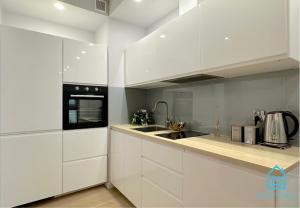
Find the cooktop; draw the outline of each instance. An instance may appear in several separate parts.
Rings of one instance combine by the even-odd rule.
[[[186,138],[193,137],[208,135],[209,134],[201,132],[193,131],[182,131],[180,132],[175,132],[159,134],[156,134],[156,136],[158,136],[169,139],[173,140],[177,140]]]

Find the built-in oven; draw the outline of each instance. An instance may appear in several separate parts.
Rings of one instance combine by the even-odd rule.
[[[63,84],[63,129],[65,130],[78,129],[89,128],[106,127],[108,124],[108,87],[79,85]]]

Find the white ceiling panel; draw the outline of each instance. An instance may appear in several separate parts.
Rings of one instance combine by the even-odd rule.
[[[178,8],[178,4],[179,4],[178,0],[123,0],[113,12],[109,15],[112,17],[142,27],[147,28],[157,21],[164,17],[171,12]]]
[[[106,20],[107,16],[99,14],[68,4],[63,3],[65,7],[63,11],[60,11],[55,8],[54,3],[58,2],[55,0],[0,0],[0,3],[3,10],[19,14],[36,18],[77,28],[90,31],[94,31]]]

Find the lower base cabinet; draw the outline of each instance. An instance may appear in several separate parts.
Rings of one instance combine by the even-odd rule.
[[[107,128],[105,127],[103,128],[82,129],[78,130],[69,130],[63,131],[63,193],[67,193],[97,185],[105,183],[107,180]]]
[[[110,175],[111,183],[133,203],[137,207],[141,207],[141,164],[142,162],[141,157],[142,139],[138,138],[125,134],[115,131],[111,131],[111,149],[110,162],[111,160],[110,169]]]
[[[266,187],[267,181],[267,173],[212,157],[196,152],[167,144],[159,143],[111,130],[111,181],[114,186],[137,207],[273,207],[299,207],[299,176],[298,167],[287,173],[287,192],[293,194],[297,200],[278,198],[278,192],[268,191]]]
[[[6,136],[1,136],[0,151],[0,177],[1,175],[0,187],[1,191],[0,198],[0,207],[13,207],[50,197],[58,195],[62,193],[62,131],[55,132],[32,134]]]
[[[266,173],[258,172],[218,160],[204,155],[186,151],[183,157],[184,175],[183,198],[184,207],[275,207],[275,194],[271,193],[271,197],[264,199],[260,199],[260,194],[266,193]]]
[[[63,192],[66,193],[77,190],[92,186],[99,184],[105,183],[107,180],[107,157],[105,156],[101,156],[103,157],[99,157],[83,160],[68,162],[64,163],[63,168]]]

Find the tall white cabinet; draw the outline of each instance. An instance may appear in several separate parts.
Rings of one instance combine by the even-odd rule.
[[[1,114],[0,119],[0,133],[4,134],[50,130],[62,130],[62,71],[61,67],[62,59],[62,41],[60,38],[34,32],[13,28],[0,26],[0,48],[1,52],[0,73],[0,110]]]
[[[100,45],[73,40],[67,39],[63,39],[63,81],[66,83],[75,83],[88,84],[103,85],[107,85],[107,45]]]
[[[62,193],[62,66],[62,39],[44,34],[8,27],[0,26],[0,102],[0,178],[0,207],[7,207],[18,206],[27,203],[45,198],[54,196]]]

